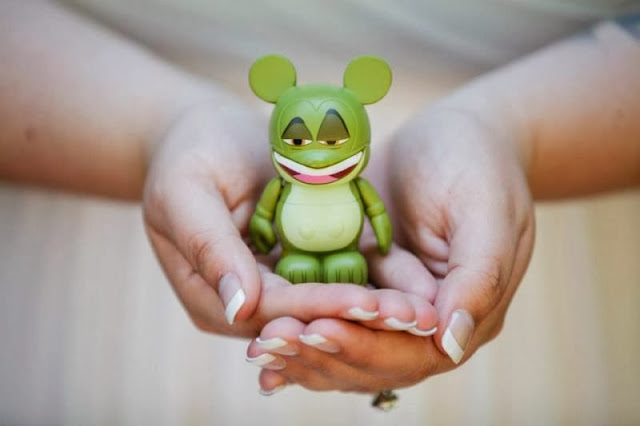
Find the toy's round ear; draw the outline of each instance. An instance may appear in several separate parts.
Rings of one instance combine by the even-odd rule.
[[[275,103],[285,90],[296,85],[296,71],[294,66],[285,56],[272,54],[264,56],[255,61],[249,71],[249,83],[251,88],[256,95],[267,102]]]
[[[375,56],[361,56],[353,59],[348,65],[344,73],[343,81],[344,87],[355,93],[358,99],[363,105],[375,103],[384,97],[390,88],[392,77],[391,69],[385,61]]]

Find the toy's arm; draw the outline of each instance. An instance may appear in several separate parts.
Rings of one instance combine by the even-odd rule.
[[[272,226],[274,216],[277,202],[281,192],[282,186],[281,179],[277,177],[272,179],[265,188],[256,207],[256,210],[252,216],[249,227],[250,236],[253,243],[260,253],[267,254],[273,247],[278,242]]]
[[[368,181],[362,178],[356,178],[355,183],[360,193],[364,206],[366,214],[369,218],[377,240],[378,249],[382,254],[386,254],[390,250],[392,239],[392,230],[391,223],[382,200],[373,187]]]

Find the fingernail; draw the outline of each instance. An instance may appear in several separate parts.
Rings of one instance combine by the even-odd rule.
[[[423,337],[427,337],[432,335],[436,333],[437,331],[437,325],[432,328],[427,330],[423,330],[419,329],[416,327],[412,327],[407,330],[408,333],[418,336]]]
[[[407,322],[400,321],[400,320],[394,317],[390,317],[386,319],[385,318],[384,322],[386,325],[396,330],[400,330],[404,331],[416,326],[417,325],[417,321]]]
[[[284,384],[268,390],[266,390],[261,388],[259,389],[259,393],[264,396],[270,396],[280,391],[286,387]]]
[[[457,310],[452,315],[451,319],[442,339],[442,346],[454,363],[458,364],[461,360],[464,354],[464,352],[474,330],[474,322],[469,313],[464,310]]]
[[[231,326],[234,322],[237,314],[246,300],[246,295],[240,286],[240,282],[237,276],[233,273],[229,273],[222,277],[219,283],[219,294],[225,308],[225,316],[227,321]]]
[[[336,353],[340,351],[340,346],[336,342],[330,341],[320,334],[315,333],[308,335],[299,335],[299,340],[303,343],[307,345],[328,353]]]
[[[363,309],[359,307],[354,307],[348,310],[349,315],[355,319],[363,321],[367,321],[375,319],[378,317],[379,313],[378,311],[368,311]]]
[[[273,370],[281,370],[286,367],[286,363],[284,359],[280,358],[268,353],[265,353],[253,358],[249,357],[246,358],[246,361],[251,364],[263,368]]]
[[[264,349],[269,350],[282,355],[297,355],[299,352],[298,348],[294,345],[290,344],[285,340],[279,337],[272,338],[268,339],[262,339],[259,337],[255,339],[257,344]]]

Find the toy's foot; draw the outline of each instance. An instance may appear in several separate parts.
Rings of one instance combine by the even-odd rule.
[[[325,282],[329,282],[364,284],[367,282],[367,264],[365,259],[358,251],[349,251],[333,254],[325,257],[323,262],[324,266],[324,274]]]
[[[312,256],[301,254],[290,254],[280,259],[276,266],[275,272],[292,283],[295,284],[309,282],[321,282],[321,268],[319,260]]]

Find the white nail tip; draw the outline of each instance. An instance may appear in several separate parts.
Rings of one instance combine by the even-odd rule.
[[[225,314],[227,322],[231,325],[234,323],[235,317],[240,309],[244,303],[246,299],[245,292],[241,289],[239,289],[232,298],[228,304],[225,310]]]
[[[299,335],[299,340],[303,343],[307,345],[313,346],[327,342],[327,339],[323,336],[319,334],[313,334],[309,335]]]
[[[267,364],[268,364],[276,359],[273,355],[266,353],[267,354],[262,354],[257,357],[251,358],[246,358],[246,361],[254,365],[261,367]]]
[[[384,320],[384,321],[386,325],[394,329],[399,330],[407,330],[417,325],[417,321],[409,322],[403,322],[394,317],[390,317]]]
[[[434,327],[428,330],[421,330],[415,327],[412,327],[406,331],[410,332],[408,333],[418,336],[422,337],[426,337],[431,336],[437,332],[437,327]]]
[[[281,385],[269,390],[261,389],[259,389],[259,393],[264,396],[270,396],[280,391],[286,387],[286,385]]]
[[[268,350],[278,349],[287,345],[287,341],[281,338],[277,337],[263,340],[259,337],[256,339],[256,343],[261,347]]]
[[[454,363],[458,364],[461,360],[464,354],[464,350],[460,346],[451,332],[450,329],[447,329],[444,334],[442,340],[442,345],[444,349]]]
[[[356,319],[364,321],[372,320],[377,318],[380,312],[376,311],[368,311],[363,309],[359,307],[355,307],[348,310],[349,315]]]

